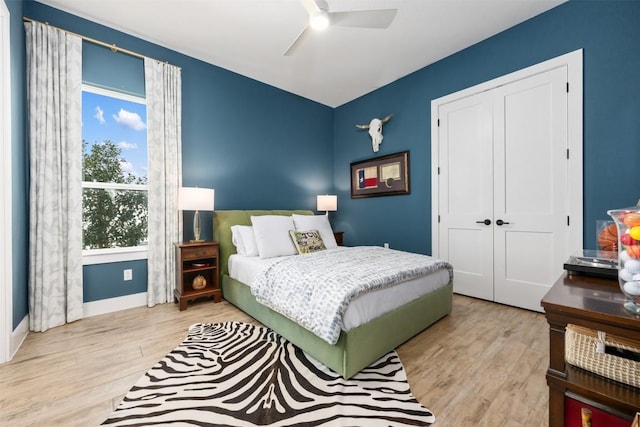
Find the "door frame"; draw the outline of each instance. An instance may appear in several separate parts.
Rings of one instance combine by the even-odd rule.
[[[0,77],[0,116],[0,152],[2,160],[2,177],[0,187],[0,235],[3,236],[0,252],[0,295],[4,305],[0,319],[0,364],[11,359],[11,343],[13,308],[13,294],[12,263],[13,259],[12,242],[12,205],[11,201],[12,195],[12,181],[11,168],[12,164],[11,149],[11,84],[10,61],[10,20],[9,11],[4,0],[0,4]]]
[[[438,216],[440,211],[439,200],[439,134],[438,130],[439,110],[441,105],[483,92],[557,68],[566,66],[568,82],[568,120],[567,124],[569,153],[568,166],[568,198],[567,209],[570,220],[569,225],[569,255],[583,249],[583,244],[583,65],[583,50],[579,49],[574,51],[488,81],[436,99],[431,101],[431,166],[432,170],[431,191],[431,207],[432,253],[433,257],[439,257],[439,246],[440,234]]]

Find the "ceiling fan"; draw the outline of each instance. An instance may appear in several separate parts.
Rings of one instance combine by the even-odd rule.
[[[300,0],[309,14],[309,23],[282,55],[287,56],[292,55],[305,40],[311,37],[314,31],[322,31],[331,25],[349,27],[383,29],[388,27],[394,19],[398,9],[365,10],[357,11],[329,12],[327,0]]]

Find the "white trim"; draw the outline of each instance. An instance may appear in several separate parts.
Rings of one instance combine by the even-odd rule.
[[[583,138],[583,53],[581,49],[574,51],[457,92],[435,99],[431,101],[431,137],[432,199],[432,256],[438,257],[439,228],[438,219],[439,208],[438,161],[439,157],[438,146],[438,113],[440,105],[480,93],[497,87],[560,67],[567,66],[569,87],[568,100],[568,144],[570,152],[568,178],[568,191],[569,197],[567,211],[570,217],[569,242],[571,254],[583,248]]]
[[[447,103],[493,89],[500,86],[530,77],[530,76],[543,73],[553,69],[565,66],[576,67],[582,70],[582,49],[577,50],[525,68],[496,78],[442,97],[432,100],[432,107]],[[582,93],[582,86],[578,90]],[[580,80],[582,80],[582,74],[580,74]],[[569,93],[576,93],[575,91]]]
[[[113,89],[109,89],[89,84],[84,83],[81,85],[82,91],[89,92],[105,96],[113,97],[145,105],[147,104],[145,97],[133,95],[123,92],[118,91]]]
[[[140,247],[120,248],[99,249],[85,250],[83,251],[82,262],[83,265],[89,265],[118,262],[140,260],[144,260],[148,258],[148,246],[138,246]]]
[[[11,334],[10,339],[10,354],[11,358],[15,355],[19,348],[26,338],[29,332],[29,324],[28,315],[26,315],[19,324],[16,328]]]
[[[13,289],[12,265],[13,261],[12,232],[12,177],[11,98],[10,39],[10,15],[4,0],[0,4],[0,77],[0,120],[0,159],[2,157],[0,187],[0,234],[2,242],[0,248],[0,301],[3,301],[0,311],[4,313],[0,319],[0,363],[11,360],[14,353],[12,345],[13,313]]]
[[[571,226],[569,230],[569,242],[572,254],[584,249],[583,216],[584,209],[583,190],[584,181],[583,176],[583,59],[583,51],[580,49],[564,56],[568,67],[568,82],[570,83],[568,101],[568,142],[570,153],[570,158],[568,164],[568,211],[570,216]]]
[[[144,191],[148,191],[148,184],[129,184],[108,182],[82,181],[82,188],[100,189],[113,190],[125,190]]]
[[[135,294],[89,302],[83,304],[84,318],[104,314],[147,305],[147,293],[145,292]]]
[[[431,101],[431,237],[431,256],[435,257],[439,256],[439,178],[439,110],[440,98]]]

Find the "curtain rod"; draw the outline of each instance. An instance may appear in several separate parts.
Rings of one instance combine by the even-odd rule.
[[[103,47],[109,48],[113,53],[118,52],[142,59],[147,58],[155,61],[161,63],[165,63],[169,64],[168,61],[161,61],[157,59],[132,51],[119,47],[114,44],[110,44],[66,30],[56,26],[52,25],[47,22],[43,22],[32,19],[31,18],[23,17],[23,22],[33,22],[43,24],[59,30],[72,35],[79,37],[83,40]],[[180,69],[182,67],[176,67]]]

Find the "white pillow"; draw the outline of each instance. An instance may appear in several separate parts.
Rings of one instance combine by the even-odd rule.
[[[235,225],[231,227],[232,237],[232,242],[233,244],[236,248],[236,253],[239,255],[245,256],[246,252],[242,238],[239,225]]]
[[[314,230],[318,230],[326,248],[330,249],[338,247],[327,215],[302,215],[294,214],[292,215],[296,230],[303,231]]]
[[[292,217],[279,215],[263,215],[259,216],[251,216],[256,245],[258,249],[259,255],[262,259],[288,255],[296,255],[297,251],[293,243],[289,234],[289,230],[295,230],[295,228]]]
[[[246,252],[246,256],[258,256],[259,254],[258,248],[256,242],[253,227],[249,226],[242,226],[240,231]]]
[[[258,256],[259,254],[254,235],[253,226],[235,225],[231,227],[232,235],[232,242],[236,248],[238,254],[245,256]]]

